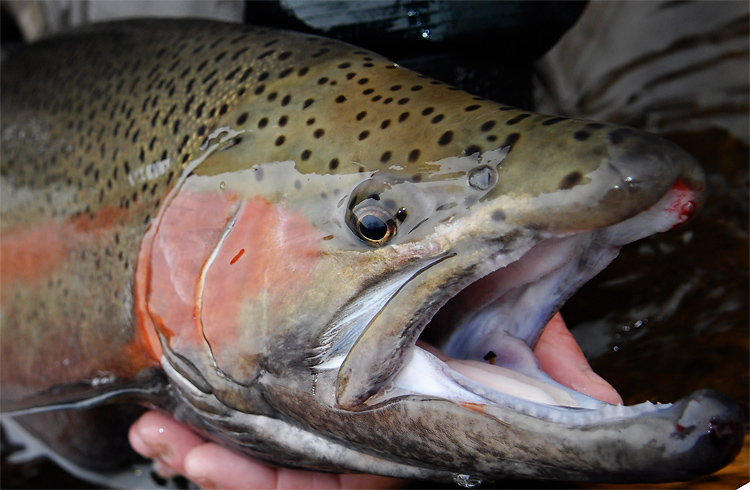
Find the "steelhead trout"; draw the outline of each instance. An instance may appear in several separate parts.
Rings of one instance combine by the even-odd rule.
[[[702,173],[694,160],[678,147],[649,134],[617,126],[530,113],[467,94],[403,68],[371,52],[329,39],[296,33],[206,21],[140,20],[92,26],[15,50],[2,62],[2,224],[1,244],[2,410],[76,464],[97,468],[116,462],[99,430],[134,402],[168,411],[209,438],[250,455],[281,465],[335,471],[346,470],[462,483],[516,477],[611,481],[684,480],[719,469],[735,456],[744,437],[740,409],[724,395],[703,390],[673,404],[610,405],[559,384],[541,370],[532,350],[545,325],[574,291],[614,259],[622,245],[684,222],[701,203]]]

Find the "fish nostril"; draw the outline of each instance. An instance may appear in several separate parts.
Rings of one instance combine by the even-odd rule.
[[[481,166],[470,170],[468,177],[468,182],[470,186],[478,190],[485,191],[492,187],[497,181],[497,172],[488,166]]]

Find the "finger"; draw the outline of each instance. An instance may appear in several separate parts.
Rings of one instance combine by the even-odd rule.
[[[274,489],[301,489],[324,488],[336,489],[381,488],[396,488],[404,485],[405,481],[371,475],[365,475],[320,473],[274,467],[237,454],[230,450],[212,443],[206,443],[192,449],[186,457],[184,462],[185,476],[204,488],[241,489],[255,488]]]
[[[129,433],[130,444],[136,452],[147,458],[155,459],[158,463],[154,465],[158,473],[165,477],[169,477],[178,474],[184,474],[184,459],[191,449],[203,443],[203,439],[198,436],[181,424],[170,417],[150,410],[131,426]]]
[[[565,324],[561,314],[557,313],[547,325],[534,350],[540,363],[541,368],[555,380],[563,385],[590,396],[614,404],[622,404],[622,399],[615,389],[605,380],[593,371],[580,348]]]

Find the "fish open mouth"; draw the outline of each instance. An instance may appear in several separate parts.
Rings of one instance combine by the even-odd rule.
[[[571,425],[586,424],[610,418],[633,417],[643,413],[668,408],[671,404],[654,404],[647,402],[633,406],[613,405],[554,381],[558,373],[547,373],[542,370],[533,349],[547,325],[565,301],[581,286],[609,264],[617,255],[622,245],[657,232],[669,229],[688,219],[685,214],[694,207],[693,194],[677,182],[662,199],[649,209],[620,223],[604,228],[569,235],[541,238],[518,259],[478,278],[473,278],[445,293],[450,299],[426,321],[416,342],[404,349],[401,367],[389,382],[385,384],[359,408],[373,407],[402,396],[419,395],[449,400],[474,411],[491,414],[494,407],[509,409],[554,422],[564,422]]]

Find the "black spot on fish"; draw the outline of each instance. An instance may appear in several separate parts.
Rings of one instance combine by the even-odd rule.
[[[236,123],[237,125],[241,125],[245,123],[246,122],[248,117],[248,113],[246,112],[244,113],[242,113],[237,119]]]
[[[432,118],[431,121],[432,124],[436,124],[440,122],[444,119],[444,115],[443,114],[439,114]]]
[[[410,113],[408,112],[404,112],[399,115],[399,121],[400,123],[403,122],[409,117]]]
[[[314,99],[306,99],[303,103],[303,107],[302,105],[303,110],[308,108],[309,107],[315,102]],[[337,102],[339,102],[338,100],[337,98]],[[343,97],[342,95],[341,97]],[[345,101],[345,98],[344,99]]]
[[[367,113],[366,111],[360,111],[355,117],[357,121],[360,121],[366,117]]]
[[[481,108],[481,105],[474,104],[466,107],[464,109],[465,112],[471,112]]]
[[[502,145],[503,147],[508,146],[510,146],[516,143],[520,138],[520,133],[512,133],[507,136],[505,141]]]
[[[279,73],[279,79],[281,79],[285,78],[291,74],[294,70],[295,69],[290,67],[283,70]]]
[[[202,81],[203,84],[205,84],[210,80],[216,75],[218,70],[215,69],[207,75]]]
[[[238,82],[241,83],[247,80],[253,71],[253,69],[252,67],[248,67],[243,73]]]
[[[385,119],[387,120],[382,121],[380,127],[381,129],[385,129],[389,126],[391,122],[390,119]]]
[[[566,120],[569,118],[559,117],[553,117],[542,122],[543,127],[544,126],[550,126]]]
[[[267,117],[264,117],[260,119],[258,123],[258,128],[261,129],[265,128],[267,125],[269,121]]]
[[[472,155],[476,153],[481,153],[481,149],[479,146],[475,145],[470,145],[470,146],[466,148],[465,153],[467,155]]]
[[[563,178],[558,187],[562,190],[570,189],[580,183],[583,177],[580,171],[573,171]]]
[[[284,116],[281,116],[278,122],[278,124],[280,127],[284,127],[287,123],[288,122],[288,118],[285,114]]]
[[[234,53],[231,58],[233,61],[236,60],[243,54],[248,50],[248,47],[243,47]]]
[[[386,163],[391,160],[392,153],[391,151],[387,151],[383,153],[380,158],[381,163]]]
[[[506,125],[514,125],[531,116],[531,114],[525,113],[521,114],[520,114],[513,118],[507,121],[506,120]]]
[[[580,141],[584,141],[588,139],[591,133],[587,131],[580,130],[575,132],[573,136],[576,140]]]
[[[336,169],[339,165],[339,161],[336,157],[329,162],[329,169],[332,170]]]
[[[280,146],[284,144],[286,138],[284,137],[286,136],[280,135],[275,141],[275,146]]]
[[[304,161],[306,161],[310,159],[312,151],[308,149],[309,150],[304,150],[301,155],[301,159]]]
[[[235,69],[228,73],[225,77],[225,81],[229,81],[237,75],[241,69],[241,67],[236,67]]]
[[[486,122],[481,125],[480,129],[482,132],[486,132],[491,130],[491,129],[495,127],[496,123],[496,121],[492,120]]]
[[[416,162],[419,158],[421,153],[419,149],[412,149],[408,155],[408,161],[411,162]]]
[[[365,139],[369,136],[370,132],[368,130],[364,130],[366,131],[363,131],[359,134],[358,139],[361,141]]]
[[[444,146],[448,144],[452,141],[453,137],[453,132],[451,131],[447,131],[441,135],[438,141],[438,145]]]
[[[424,116],[426,116],[434,112],[434,108],[432,107],[428,107],[424,109],[421,114]]]
[[[325,133],[325,130],[321,128],[319,128],[314,131],[313,136],[317,139],[321,138]]]
[[[287,95],[283,97],[281,101],[281,105],[282,107],[286,106],[290,103],[291,99],[291,95],[287,94]]]
[[[409,102],[410,99],[408,98],[401,98],[403,99],[399,99],[397,102],[398,105],[404,105]]]
[[[587,128],[594,129],[600,129],[604,127],[605,125],[601,123],[595,122],[591,122],[593,123],[587,123],[586,126]]]

